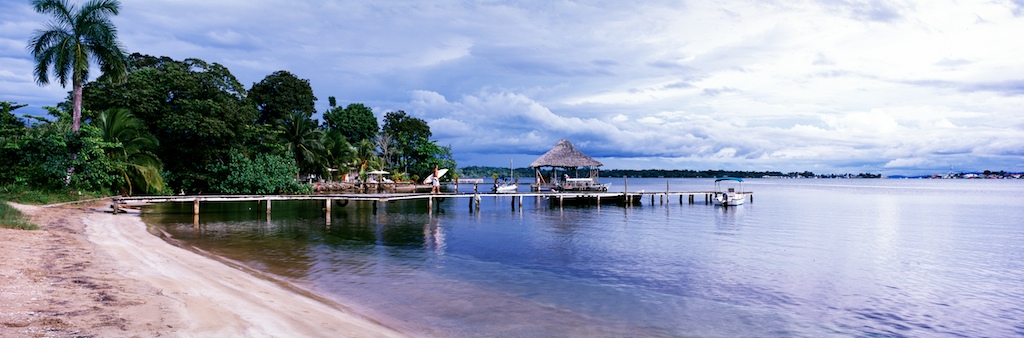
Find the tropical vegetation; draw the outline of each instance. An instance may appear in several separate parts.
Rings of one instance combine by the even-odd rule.
[[[310,191],[306,181],[346,179],[345,173],[354,172],[364,178],[369,171],[388,170],[398,178],[414,179],[428,175],[435,164],[450,168],[456,166],[449,148],[430,140],[430,129],[426,122],[400,111],[383,113],[383,129],[371,107],[355,102],[340,108],[334,96],[329,97],[330,108],[323,113],[324,123],[314,120],[316,99],[309,81],[283,69],[246,88],[224,65],[193,58],[179,60],[136,53],[125,55],[110,17],[118,14],[121,7],[119,0],[90,0],[79,6],[66,0],[33,0],[33,8],[52,19],[30,37],[27,46],[36,62],[35,75],[37,84],[48,85],[51,75],[64,87],[70,78],[72,87],[66,100],[46,109],[48,117],[18,116],[13,112],[26,105],[0,100],[0,169],[0,192],[7,196],[59,196],[63,192],[72,197],[111,194],[228,193],[298,193]],[[102,75],[89,82],[90,65],[98,65]],[[51,192],[34,193],[33,188]]]
[[[97,61],[104,75],[113,78],[120,79],[127,73],[123,49],[117,39],[117,31],[109,16],[117,15],[120,9],[120,3],[116,0],[89,0],[80,9],[65,0],[33,0],[32,4],[35,12],[51,15],[53,20],[42,30],[37,30],[31,38],[29,46],[36,63],[34,73],[37,84],[48,85],[51,69],[62,87],[66,87],[69,75],[72,83],[72,131],[79,131],[82,116],[82,93],[84,84],[88,78],[91,61]]]

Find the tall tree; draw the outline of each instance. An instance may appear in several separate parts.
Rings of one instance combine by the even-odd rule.
[[[385,115],[385,122],[382,132],[390,135],[397,146],[394,151],[397,161],[396,165],[403,167],[406,172],[410,172],[410,168],[417,167],[420,161],[425,160],[417,156],[418,152],[416,150],[423,142],[427,142],[432,135],[429,126],[424,120],[409,116],[404,111],[387,112]],[[414,174],[423,174],[421,171]]]
[[[115,108],[126,108],[146,123],[150,133],[158,138],[160,143],[155,152],[160,159],[164,159],[165,178],[174,191],[181,189],[191,192],[209,191],[212,184],[223,178],[209,170],[211,163],[227,164],[232,160],[230,154],[232,150],[246,151],[247,146],[263,142],[277,144],[264,128],[253,126],[258,111],[246,100],[246,90],[227,68],[216,63],[210,64],[198,59],[174,60],[170,58],[133,54],[130,61],[131,73],[124,83],[113,83],[103,76],[85,86],[84,95],[86,108],[93,111],[102,111]]]
[[[394,156],[396,149],[396,145],[391,135],[387,133],[381,132],[376,137],[374,141],[376,147],[379,155],[382,159],[385,166],[389,168],[392,166],[392,157]]]
[[[34,71],[35,80],[40,85],[49,84],[50,66],[62,87],[66,87],[69,75],[73,86],[72,131],[78,132],[82,117],[82,92],[84,83],[88,80],[90,62],[94,61],[98,63],[102,72],[113,79],[120,80],[126,76],[127,70],[123,49],[117,39],[117,31],[109,16],[119,14],[120,2],[116,0],[90,0],[78,10],[66,0],[33,0],[32,4],[36,13],[52,15],[52,19],[43,30],[37,30],[30,39],[28,48],[31,50],[36,63]]]
[[[314,104],[316,100],[308,79],[300,79],[288,71],[281,70],[268,75],[261,81],[253,85],[249,92],[249,98],[256,104],[256,108],[260,113],[256,121],[259,125],[272,123],[279,119],[286,118],[293,113],[301,113],[308,118],[315,113]]]
[[[336,107],[324,113],[325,124],[328,130],[336,130],[342,133],[350,144],[356,144],[365,139],[373,140],[379,129],[378,123],[371,109],[360,103],[352,103],[344,108]]]

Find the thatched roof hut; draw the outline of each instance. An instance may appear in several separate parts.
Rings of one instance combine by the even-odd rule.
[[[550,150],[529,165],[534,168],[545,167],[577,168],[580,167],[598,167],[603,165],[602,163],[585,154],[574,147],[572,143],[565,139],[562,139]]]
[[[579,175],[578,169],[582,167],[587,167],[591,170],[586,174],[596,182],[599,171],[598,167],[602,166],[603,164],[575,148],[570,141],[562,139],[550,150],[529,165],[535,169],[535,175],[536,181],[531,185],[534,190],[545,190],[559,185],[563,180],[563,176],[572,175],[578,177]],[[552,168],[546,172],[540,168],[550,167]]]

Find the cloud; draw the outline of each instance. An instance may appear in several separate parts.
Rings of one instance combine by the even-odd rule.
[[[326,96],[336,96],[342,105],[358,101],[374,108],[379,117],[388,110],[402,110],[428,121],[439,143],[451,146],[460,165],[504,165],[508,158],[529,162],[564,137],[611,167],[708,168],[832,172],[944,172],[951,163],[961,168],[1023,170],[1021,148],[1024,123],[1018,108],[1024,105],[1024,51],[1011,44],[1024,29],[1019,2],[908,1],[904,2],[831,0],[810,2],[731,1],[727,2],[469,2],[450,0],[423,2],[208,1],[124,0],[122,13],[114,20],[129,51],[178,59],[197,58],[226,65],[243,84],[255,83],[276,70],[287,70],[311,81],[320,111],[326,110]],[[24,47],[29,35],[46,19],[21,1],[0,4],[0,99],[32,104],[32,109],[62,101],[68,89],[33,84],[31,73],[32,62]]]
[[[898,168],[902,169],[907,168],[914,168],[928,165],[932,164],[930,160],[921,158],[900,158],[889,161],[882,167],[889,168]]]

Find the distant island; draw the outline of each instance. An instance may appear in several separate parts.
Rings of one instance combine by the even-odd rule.
[[[875,179],[884,178],[881,174],[866,173],[850,174],[816,174],[810,171],[785,173],[777,171],[740,171],[718,170],[677,170],[655,169],[634,170],[616,169],[600,170],[600,176],[606,177],[671,178],[709,178],[726,176],[744,178],[852,178]],[[1019,179],[1024,178],[1024,173],[1018,173],[986,170],[982,172],[967,172],[911,176],[897,175],[885,176],[885,178],[920,178],[943,179]],[[507,177],[509,173],[509,168],[482,166],[469,166],[457,169],[460,177],[467,178]],[[516,168],[512,171],[516,177],[534,177],[534,168]]]

